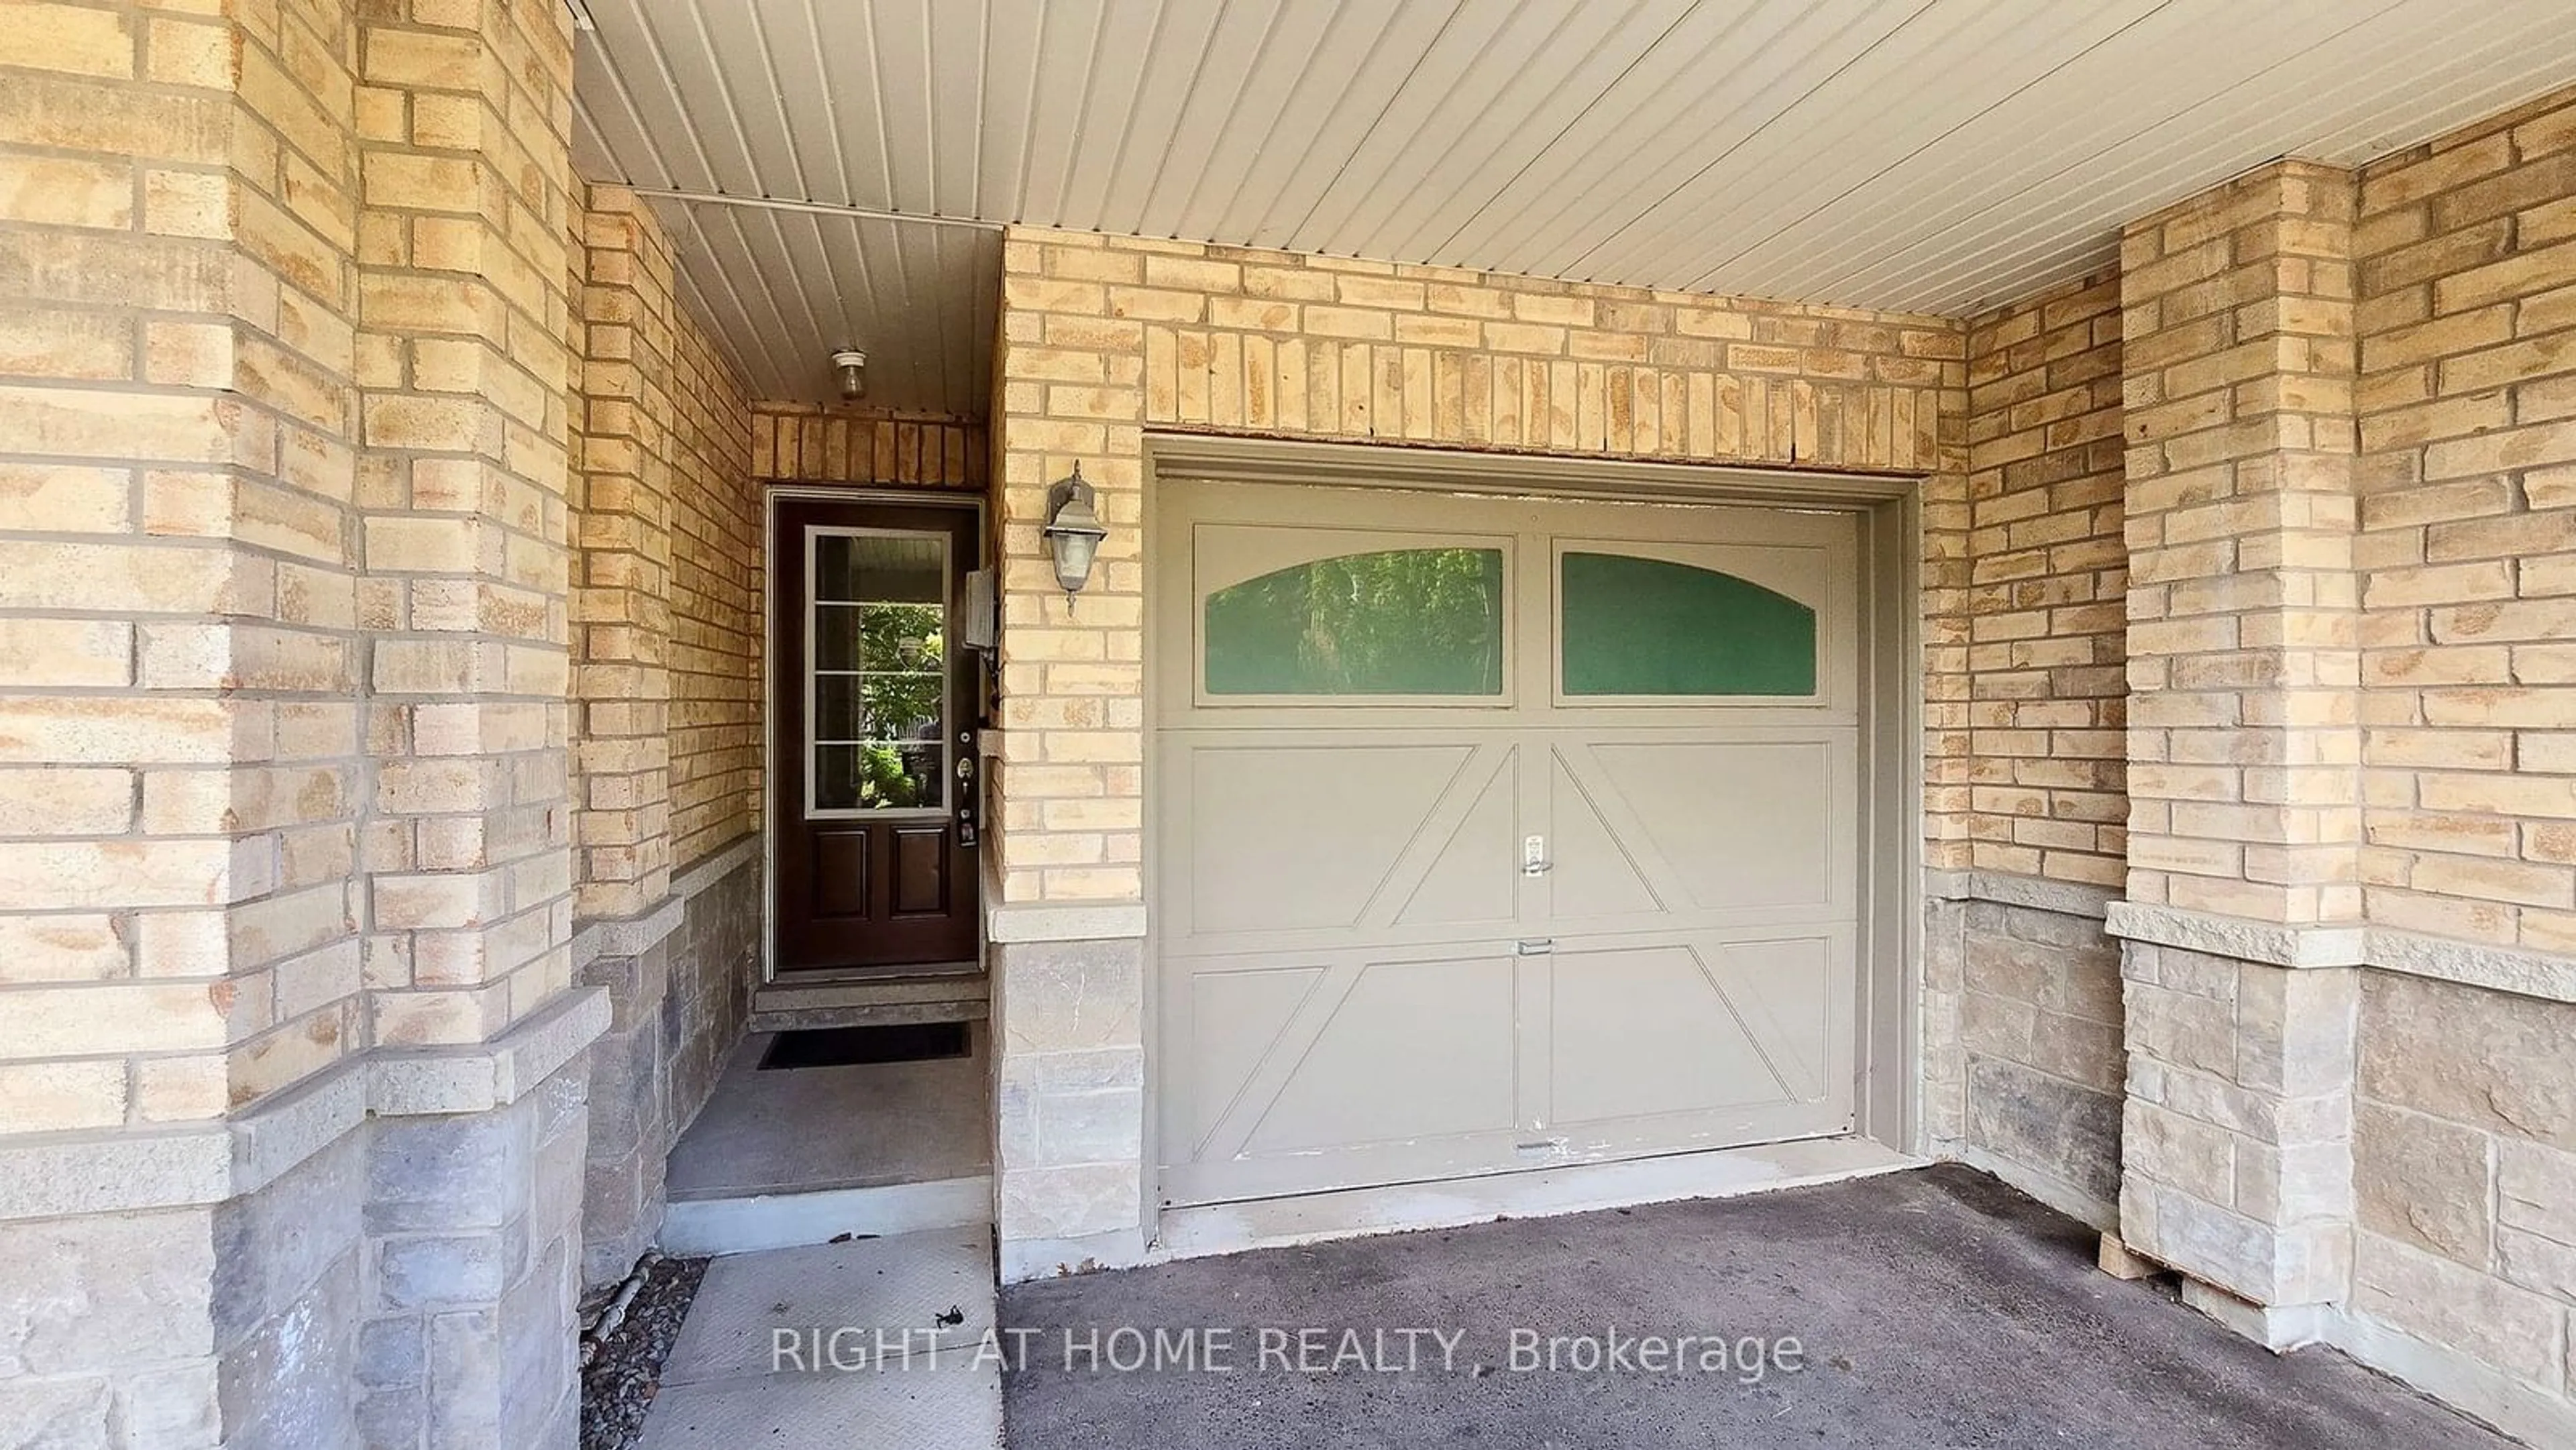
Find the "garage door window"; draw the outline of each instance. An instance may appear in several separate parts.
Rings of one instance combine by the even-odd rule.
[[[1204,602],[1204,682],[1209,695],[1279,695],[1498,696],[1504,691],[1504,555],[1496,548],[1434,547],[1352,553],[1296,564],[1213,591]]]
[[[1816,611],[1796,600],[1727,573],[1668,560],[1569,550],[1560,559],[1561,612],[1560,665],[1563,693],[1568,696],[1813,696],[1817,678]]]

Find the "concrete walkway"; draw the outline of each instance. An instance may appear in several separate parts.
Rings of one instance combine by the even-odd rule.
[[[1656,1447],[2245,1447],[2249,1450],[2487,1450],[2512,1443],[2327,1350],[2276,1358],[2147,1285],[2095,1272],[2091,1232],[1970,1170],[1944,1167],[1773,1194],[1341,1242],[1014,1286],[1002,1298],[1005,1333],[1025,1330],[1026,1362],[1003,1377],[1012,1450],[1258,1450],[1262,1447]],[[1151,1368],[1157,1328],[1168,1367]]]
[[[721,1257],[711,1265],[670,1353],[644,1427],[639,1450],[836,1450],[880,1446],[920,1450],[991,1450],[1001,1441],[999,1370],[991,1356],[974,1353],[995,1324],[990,1227],[975,1226]]]

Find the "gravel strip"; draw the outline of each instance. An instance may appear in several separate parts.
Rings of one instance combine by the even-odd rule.
[[[601,1341],[581,1379],[581,1450],[626,1450],[640,1438],[647,1410],[658,1389],[660,1370],[709,1265],[707,1258],[665,1258],[654,1263],[618,1325]]]

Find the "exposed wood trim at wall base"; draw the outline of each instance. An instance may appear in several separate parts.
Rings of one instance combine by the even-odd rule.
[[[2576,1003],[2576,958],[2364,925],[2292,926],[2154,904],[2120,901],[2110,905],[2105,931],[2126,940],[2293,969],[2362,967],[2414,975],[2554,1001]]]

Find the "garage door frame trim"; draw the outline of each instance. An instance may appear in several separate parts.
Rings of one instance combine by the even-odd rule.
[[[1921,1152],[1920,972],[1923,910],[1924,728],[1921,584],[1921,474],[1873,475],[1639,460],[1483,453],[1380,443],[1328,443],[1156,431],[1145,435],[1143,558],[1157,558],[1158,476],[1209,482],[1310,485],[1417,492],[1817,509],[1857,514],[1861,544],[1864,714],[1860,836],[1863,842],[1861,997],[1855,1045],[1855,1134],[1902,1152]],[[1148,1232],[1159,1200],[1160,971],[1145,971],[1145,1162]],[[1165,689],[1190,687],[1187,679],[1172,680],[1149,606],[1144,656],[1148,730]],[[1158,844],[1149,829],[1144,844],[1148,931],[1146,961],[1159,962],[1153,898]],[[1148,750],[1147,820],[1160,793]]]

